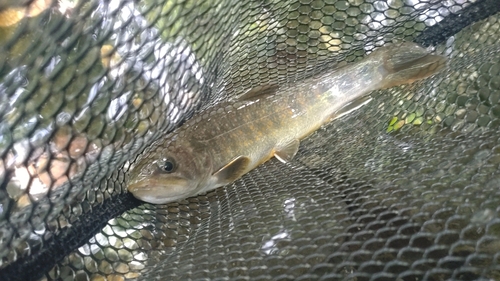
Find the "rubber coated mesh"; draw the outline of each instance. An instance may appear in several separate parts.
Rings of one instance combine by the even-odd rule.
[[[433,280],[500,280],[500,4],[495,0],[392,0],[388,1],[354,0],[247,1],[219,0],[72,1],[68,0],[0,1],[0,280]],[[260,85],[289,84],[331,68],[360,59],[378,46],[399,41],[415,41],[448,58],[448,66],[431,78],[409,85],[371,93],[373,100],[360,109],[325,126],[302,142],[298,155],[288,165],[272,159],[234,183],[212,192],[166,205],[141,204],[126,192],[127,172],[137,156],[149,145],[167,134],[198,111]]]

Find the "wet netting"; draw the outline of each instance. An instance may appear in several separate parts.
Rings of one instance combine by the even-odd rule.
[[[500,280],[500,1],[494,0],[347,0],[251,0],[146,0],[142,1],[0,0],[0,280],[451,280]],[[411,40],[447,58],[447,66],[434,76],[412,84],[370,93],[372,100],[363,107],[328,124],[301,142],[299,154],[286,165],[273,158],[233,183],[210,192],[164,205],[144,204],[127,192],[128,173],[143,151],[197,113],[261,85],[288,85],[362,58],[381,45]]]

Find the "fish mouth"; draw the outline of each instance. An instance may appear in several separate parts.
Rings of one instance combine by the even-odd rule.
[[[163,204],[175,201],[189,197],[192,193],[193,189],[189,188],[189,183],[187,179],[175,177],[177,178],[169,178],[168,181],[161,181],[153,179],[144,179],[130,184],[127,189],[131,193],[138,199],[149,203],[158,204]]]

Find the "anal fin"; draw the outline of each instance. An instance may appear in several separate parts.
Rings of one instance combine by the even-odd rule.
[[[242,101],[247,100],[251,100],[256,98],[263,97],[270,95],[274,93],[278,90],[279,86],[276,84],[269,84],[265,85],[261,85],[251,89],[245,93],[237,97],[237,100]]]
[[[368,103],[372,100],[371,96],[365,96],[360,98],[359,98],[345,105],[331,115],[329,121],[332,121],[352,112],[358,109]]]
[[[293,140],[287,143],[283,146],[279,148],[276,149],[274,155],[278,160],[284,163],[291,161],[293,158],[297,153],[299,148],[300,142],[298,139],[293,139]]]
[[[217,178],[217,182],[221,184],[228,184],[243,176],[250,162],[250,158],[243,156],[238,156],[232,160],[213,174]]]

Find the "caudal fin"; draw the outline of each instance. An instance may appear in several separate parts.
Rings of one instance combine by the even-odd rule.
[[[392,45],[380,48],[373,53],[373,55],[380,55],[383,62],[383,65],[386,75],[382,83],[381,88],[388,88],[399,85],[412,83],[413,82],[430,76],[445,66],[446,62],[446,58],[442,56],[430,54],[426,49],[419,46],[417,43],[406,42],[405,43]]]

